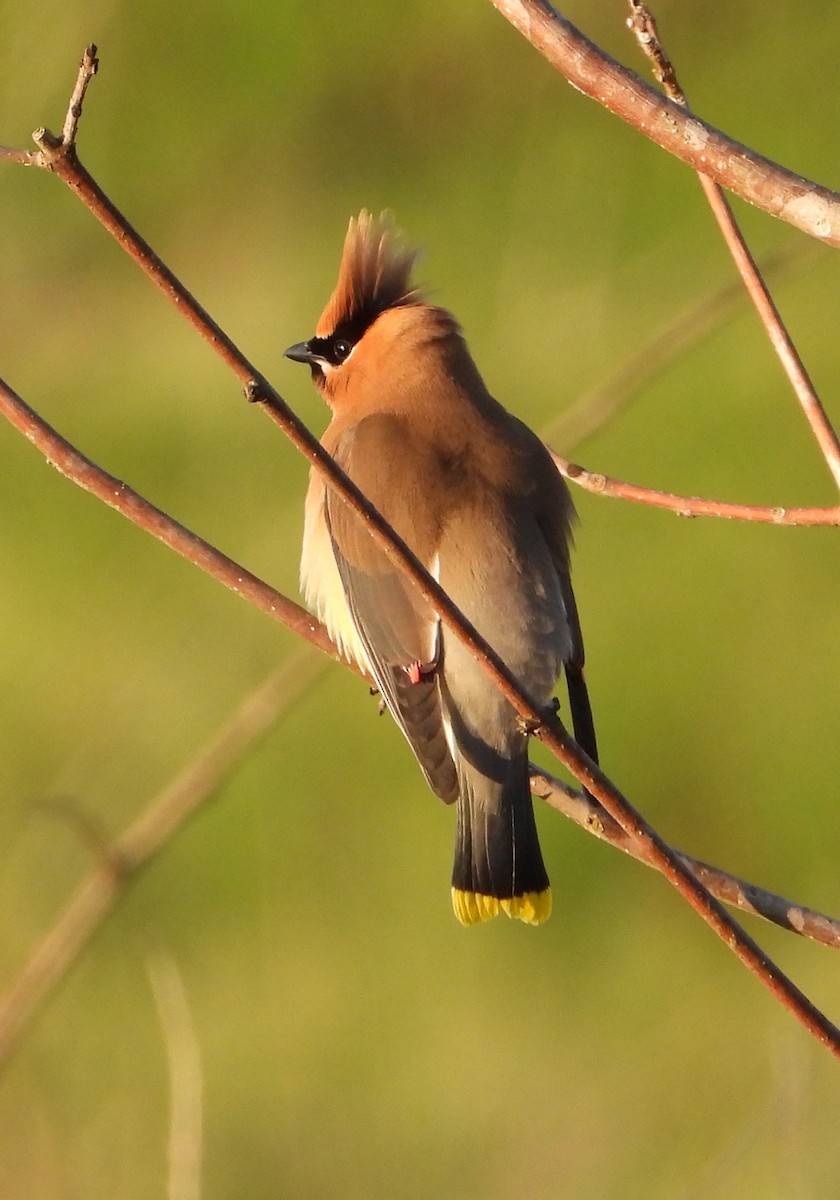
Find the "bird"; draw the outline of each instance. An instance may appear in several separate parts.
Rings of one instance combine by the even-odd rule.
[[[311,337],[284,350],[286,358],[309,366],[315,386],[333,413],[321,444],[397,532],[542,709],[549,703],[561,668],[565,670],[576,739],[597,762],[595,732],[585,679],[582,635],[570,577],[569,548],[574,509],[568,489],[541,439],[490,395],[453,314],[429,302],[412,280],[417,252],[407,248],[389,213],[376,217],[364,208],[348,225],[336,284]],[[465,645],[441,621],[430,603],[376,542],[364,523],[312,467],[306,498],[300,572],[303,595],[340,650],[370,677],[412,750],[431,789],[443,802],[456,805],[456,841],[451,891],[455,916],[472,926],[503,913],[528,924],[541,925],[551,913],[551,890],[539,843],[529,785],[528,728]]]

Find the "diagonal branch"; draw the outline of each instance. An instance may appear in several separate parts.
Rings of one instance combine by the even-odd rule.
[[[720,186],[701,171],[699,180],[738,271],[791,384],[838,489],[840,489],[840,443],[802,361],[734,217],[730,206]],[[631,15],[627,22],[643,51],[653,64],[654,73],[670,98],[686,112],[690,111],[687,99],[659,36],[654,16],[641,0],[629,0]]]
[[[184,287],[131,227],[77,159],[73,145],[67,145],[44,129],[35,136],[44,156],[41,164],[63,179],[215,349],[245,385],[248,398],[260,403],[342,500],[365,521],[375,541],[413,582],[444,622],[467,647],[518,712],[537,730],[537,735],[639,845],[641,850],[745,965],[818,1040],[840,1059],[840,1032],[786,976],[699,881],[681,859],[577,745],[554,714],[540,709],[490,646],[481,637],[384,519],[333,461],[280,396],[190,296]]]
[[[265,680],[243,702],[222,729],[174,781],[157,796],[121,837],[110,846],[102,845],[83,821],[83,830],[98,860],[29,957],[16,977],[0,998],[0,1073],[5,1068],[34,1020],[71,970],[83,949],[111,915],[124,893],[167,844],[217,792],[273,724],[316,678],[323,660],[299,657]],[[706,887],[722,901],[833,948],[840,948],[840,921],[794,903],[684,854],[685,865],[703,880]],[[598,838],[651,866],[634,840],[585,795],[543,771],[531,767],[531,790],[536,796]]]
[[[111,845],[99,848],[96,865],[71,897],[53,926],[37,944],[15,980],[0,998],[0,1071],[5,1066],[29,1024],[70,969],[95,932],[104,923],[129,885],[169,841],[175,830],[181,827],[216,793],[239,764],[243,756],[267,732],[278,717],[316,678],[324,661],[306,654],[297,656],[261,684],[241,705],[230,720],[168,787],[156,796],[131,827]]]
[[[669,152],[750,203],[831,246],[840,246],[840,195],[778,165],[725,135],[668,99],[596,46],[545,0],[489,0],[493,5],[576,89],[596,101]]]
[[[269,616],[280,621],[317,648],[339,661],[343,660],[321,624],[301,607],[225,555],[196,534],[147,501],[129,486],[103,470],[85,456],[37,414],[0,378],[0,412],[32,444],[43,453],[48,462],[71,480],[238,594]]]
[[[687,867],[701,879],[710,892],[723,902],[835,949],[840,949],[840,921],[817,911],[795,903],[712,865],[679,852]],[[609,818],[583,793],[574,789],[548,773],[532,767],[530,781],[532,792],[552,807],[598,838],[649,866],[654,866],[640,852],[639,846],[622,828]]]

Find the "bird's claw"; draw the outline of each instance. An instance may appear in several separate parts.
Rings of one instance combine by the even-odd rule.
[[[532,736],[538,732],[544,726],[544,720],[540,717],[524,717],[520,715],[517,718],[517,727],[522,734],[528,737]],[[560,703],[557,697],[552,697],[546,706],[545,713],[555,717],[560,710]]]
[[[426,680],[435,674],[439,662],[435,659],[428,663],[422,663],[416,660],[411,662],[403,668],[406,673],[411,684],[418,684]]]

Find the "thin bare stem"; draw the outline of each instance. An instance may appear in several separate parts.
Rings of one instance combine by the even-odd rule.
[[[170,1119],[169,1123],[167,1200],[201,1200],[201,1173],[203,1154],[203,1102],[204,1080],[200,1046],[183,977],[173,956],[161,950],[156,950],[147,957],[147,968],[165,1044],[169,1073]]]
[[[682,852],[677,851],[688,868],[716,898],[730,906],[764,919],[780,927],[835,949],[840,949],[840,921],[789,900]],[[648,866],[654,866],[644,855],[636,842],[584,794],[546,772],[531,767],[531,791],[556,810],[595,836]]]
[[[704,516],[786,526],[840,526],[840,506],[826,507],[773,507],[749,505],[682,496],[622,481],[587,469],[550,450],[555,465],[564,477],[584,489],[603,496],[628,500],[672,511],[681,516],[692,517]]]
[[[768,160],[681,108],[597,47],[544,0],[489,0],[493,5],[578,91],[591,98],[638,130],[641,134],[750,203],[829,245],[840,246],[840,195]]]
[[[803,363],[733,215],[730,205],[718,184],[701,171],[699,180],[743,282],[800,404],[837,487],[840,489],[840,443]],[[629,0],[631,15],[627,22],[638,43],[653,65],[654,73],[671,99],[686,111],[690,111],[685,93],[680,85],[674,68],[660,38],[654,17],[649,8],[639,0]]]
[[[166,789],[156,796],[130,828],[110,846],[99,849],[93,870],[81,883],[50,930],[35,947],[16,979],[0,998],[0,1069],[5,1066],[28,1025],[64,977],[135,877],[222,785],[243,759],[283,713],[318,676],[324,661],[302,653],[261,684],[242,704],[228,723]]]
[[[47,461],[64,475],[229,588],[336,660],[343,661],[324,628],[311,614],[146,500],[126,484],[107,473],[85,456],[38,415],[0,378],[0,412],[46,457]]]
[[[0,158],[29,166],[33,165],[49,169],[56,152],[73,154],[79,121],[81,117],[84,99],[88,87],[98,70],[97,46],[91,44],[86,47],[82,57],[64,121],[62,135],[59,139],[42,126],[33,133],[33,139],[40,148],[36,151],[24,150],[0,146]]]
[[[13,148],[2,145],[0,145],[0,158],[12,162],[27,166],[34,165],[41,165],[39,152]]]
[[[588,757],[556,719],[549,721],[536,734],[639,847],[641,857],[667,878],[683,897],[730,948],[739,959],[801,1024],[836,1057],[840,1059],[840,1031],[781,970],[711,894],[687,865],[680,854],[667,845],[653,828],[618,789]]]
[[[97,56],[97,47],[91,43],[84,51],[80,65],[75,86],[71,95],[63,128],[62,139],[65,146],[71,146],[75,144],[79,121],[81,117],[84,99],[89,85],[98,70],[99,62]]]

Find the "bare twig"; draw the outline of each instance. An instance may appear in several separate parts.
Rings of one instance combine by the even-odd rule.
[[[678,852],[689,870],[698,877],[712,894],[725,903],[832,948],[840,949],[840,921],[789,900],[682,852]],[[653,866],[641,852],[639,845],[584,794],[544,771],[531,767],[531,791],[552,807],[595,836],[649,866]]]
[[[246,386],[246,393],[266,410],[351,509],[363,518],[378,545],[406,574],[447,625],[469,649],[522,717],[534,725],[541,739],[640,846],[653,863],[744,964],[809,1031],[836,1056],[840,1058],[840,1032],[801,992],[713,897],[642,816],[576,744],[556,716],[537,707],[492,648],[477,633],[401,539],[396,536],[384,519],[332,460],[278,394],[250,364],[121,215],[74,156],[45,130],[39,142],[45,150],[45,165],[66,182],[136,261],[219,353]]]
[[[183,977],[174,958],[163,950],[156,950],[147,957],[147,968],[163,1035],[169,1072],[170,1114],[168,1148],[167,1200],[201,1200],[201,1176],[203,1140],[203,1073],[200,1047]]]
[[[734,217],[730,206],[719,185],[701,171],[699,180],[744,284],[792,386],[836,485],[840,490],[840,443],[802,361]],[[656,76],[672,100],[689,112],[687,98],[679,83],[673,66],[660,39],[653,14],[641,0],[629,0],[631,13],[627,23],[644,52],[652,62]]]
[[[53,926],[34,949],[19,975],[0,998],[0,1069],[5,1065],[28,1024],[73,964],[139,871],[166,845],[171,838],[223,784],[245,755],[268,730],[281,714],[316,678],[324,661],[304,653],[293,659],[248,696],[226,726],[211,740],[188,767],[156,798],[122,836],[98,853],[96,865],[71,898]]]
[[[49,170],[56,152],[73,155],[78,125],[87,88],[98,70],[99,62],[96,56],[97,47],[91,43],[84,51],[66,113],[61,139],[42,127],[33,132],[33,139],[40,148],[36,151],[23,150],[0,146],[0,158],[30,166],[35,165]]]
[[[658,145],[760,209],[833,246],[840,246],[840,195],[774,163],[737,142],[674,103],[597,47],[544,0],[489,0],[505,17],[575,88],[608,109]]]
[[[826,507],[773,507],[749,505],[682,496],[644,487],[590,471],[551,450],[552,457],[559,471],[568,479],[586,490],[605,496],[628,500],[666,509],[686,517],[706,516],[786,526],[840,526],[840,506]]]
[[[147,501],[125,483],[108,474],[80,452],[37,414],[0,378],[0,412],[64,475],[229,588],[336,660],[343,661],[324,628],[311,614]]]
[[[0,145],[0,158],[12,162],[27,166],[32,165],[41,165],[39,159],[39,152],[21,149],[17,149]]]
[[[95,45],[91,44],[84,50],[75,86],[71,96],[63,128],[62,139],[65,146],[71,146],[75,144],[78,124],[82,114],[82,107],[88,86],[98,71],[99,61],[96,55],[97,49]]]

